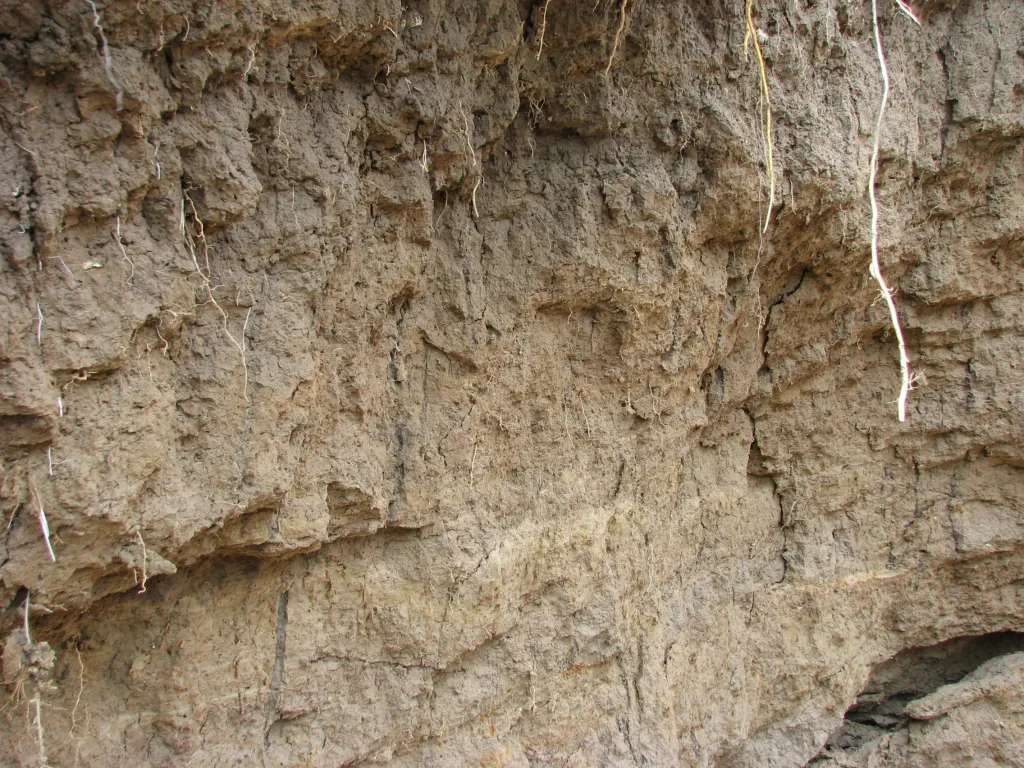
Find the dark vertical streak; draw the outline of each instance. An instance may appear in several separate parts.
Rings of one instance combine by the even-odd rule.
[[[271,691],[276,694],[279,690],[283,681],[284,665],[286,649],[286,636],[288,616],[288,606],[289,594],[287,590],[280,594],[277,611],[276,626],[275,658],[271,680]]]
[[[278,706],[279,692],[283,682],[286,647],[286,637],[287,627],[289,590],[280,594],[276,616],[275,645],[275,656],[271,676],[271,683],[265,711],[266,725],[264,731],[264,739],[265,745],[269,738],[270,728],[277,718],[275,714]]]

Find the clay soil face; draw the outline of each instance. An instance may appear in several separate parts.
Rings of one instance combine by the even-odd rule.
[[[3,638],[2,766],[636,765],[671,766],[937,765],[960,749],[955,764],[1020,765],[1020,643],[1024,622],[1024,300],[1024,5],[1014,0],[917,2],[920,26],[886,1],[878,9],[893,90],[879,142],[879,248],[918,380],[904,424],[895,417],[900,374],[889,316],[870,275],[869,167],[881,89],[870,2],[757,1],[752,9],[771,99],[775,198],[769,228],[760,88],[755,58],[744,58],[744,3],[562,0],[255,2],[0,2],[0,626]]]

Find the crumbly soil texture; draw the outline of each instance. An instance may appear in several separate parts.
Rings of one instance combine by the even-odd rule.
[[[892,91],[878,138],[878,255],[895,299],[915,379],[905,422],[896,419],[900,361],[888,311],[871,276],[870,169],[883,81],[869,0],[754,0],[719,0],[0,0],[0,766],[827,766],[1024,766],[1024,4],[1016,0],[926,0],[874,3]]]

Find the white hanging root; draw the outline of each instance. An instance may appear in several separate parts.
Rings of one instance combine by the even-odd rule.
[[[879,26],[877,0],[872,0],[873,24],[877,56],[883,80],[883,93],[876,123],[869,180],[869,193],[871,208],[871,257],[870,274],[878,285],[889,312],[891,324],[897,339],[900,359],[901,379],[901,387],[898,402],[898,416],[900,423],[906,420],[906,404],[909,392],[913,384],[905,342],[896,306],[893,300],[893,292],[887,285],[881,271],[878,249],[878,227],[879,213],[876,195],[876,182],[881,133],[884,115],[890,91],[890,81]]]
[[[460,102],[460,112],[463,119],[464,127],[464,131],[463,131],[468,151],[471,158],[471,164],[473,168],[477,165],[477,161],[475,149],[473,145],[472,137],[468,117]]]
[[[148,557],[145,542],[140,529],[136,529],[136,535],[142,550],[142,577],[138,594],[146,593],[146,583],[148,578],[147,565]]]
[[[98,32],[101,42],[101,50],[104,61],[105,74],[110,83],[114,88],[116,92],[115,98],[117,111],[121,111],[123,99],[123,89],[115,78],[113,72],[112,59],[108,41],[104,31],[98,9],[93,0],[86,0],[92,11],[93,15],[93,24]]]
[[[36,693],[32,701],[35,709],[36,729],[36,735],[39,752],[39,765],[45,767],[47,763],[45,752],[44,735],[41,717],[41,703],[40,692],[37,687]],[[31,648],[32,642],[29,619],[30,615],[30,592],[26,592],[25,600],[23,606],[23,629],[25,637],[26,648]],[[28,725],[29,717],[28,711],[26,711],[26,725]],[[18,683],[19,691],[22,683]]]
[[[551,0],[546,0],[546,1],[542,9],[542,15],[539,30],[539,44],[536,59],[539,60],[542,54],[544,43],[544,39],[546,30],[548,6],[550,5]]]
[[[41,332],[44,319],[40,304],[37,299],[37,322],[36,333],[37,343],[41,348]]]
[[[47,766],[47,759],[45,750],[43,724],[41,718],[41,701],[39,691],[37,690],[33,701],[35,710],[36,728],[37,739],[39,751],[39,762],[41,766]]]
[[[460,102],[459,108],[464,124],[463,133],[468,151],[471,159],[471,166],[475,168],[478,163],[475,149],[473,145],[472,136],[468,117]],[[472,191],[472,204],[473,214],[475,218],[479,218],[476,194],[481,183],[483,171],[481,170],[477,176]],[[426,156],[424,153],[424,165],[426,162]]]
[[[248,374],[247,359],[246,355],[247,349],[246,333],[252,311],[254,307],[250,306],[247,311],[241,335],[242,337],[241,347],[243,371],[244,371],[243,392],[246,402],[250,402],[247,394],[248,384]]]
[[[74,734],[77,723],[76,715],[79,707],[84,689],[84,665],[78,645],[79,641],[76,640],[74,647],[79,666],[79,677],[78,690],[76,700],[71,712],[71,725],[68,735],[70,738]]]
[[[160,181],[162,177],[162,166],[158,159],[158,155],[161,144],[160,141],[156,141],[154,147],[153,158],[156,174],[156,180]]]
[[[204,225],[199,217],[198,211],[187,190],[183,190],[180,217],[180,226],[183,238],[191,256],[196,272],[207,291],[209,300],[222,316],[224,333],[240,353],[244,373],[243,394],[245,402],[250,402],[248,395],[248,373],[245,335],[252,310],[252,306],[247,313],[242,331],[242,343],[235,339],[228,326],[229,317],[213,294],[214,287],[211,282],[208,245],[206,241]],[[195,240],[186,228],[185,201],[190,206],[197,238],[202,246],[206,272],[199,265],[196,249]]]
[[[132,285],[134,276],[135,267],[134,263],[129,257],[122,240],[121,233],[120,217],[118,216],[116,220],[116,229],[114,233],[114,238],[123,256],[124,260],[128,262],[131,268],[131,273],[129,277],[126,281],[128,285]]]
[[[250,45],[247,49],[249,53],[249,58],[245,69],[242,74],[242,81],[246,80],[254,64],[256,55],[256,48],[259,42],[258,40]]]
[[[905,0],[894,0],[900,11],[901,11],[912,20],[920,26],[920,20],[919,18],[910,6]]]
[[[26,590],[26,595],[24,605],[24,615],[23,626],[27,645],[31,646],[32,642],[31,638],[29,621],[30,607],[30,592]]]
[[[56,558],[50,540],[50,531],[44,508],[38,493],[33,487],[33,492],[36,498],[38,508],[37,515],[47,552],[51,562],[55,562]]]

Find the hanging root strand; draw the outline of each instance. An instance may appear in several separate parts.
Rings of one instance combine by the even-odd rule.
[[[140,588],[137,594],[142,594],[146,592],[146,585],[148,578],[148,556],[145,542],[140,529],[136,529],[136,534],[141,550],[142,559],[141,566],[141,580],[139,584]]]
[[[91,9],[93,17],[93,24],[100,38],[101,46],[101,53],[103,57],[105,74],[109,82],[114,89],[116,102],[116,108],[119,113],[122,109],[123,101],[123,89],[113,74],[113,63],[109,43],[104,30],[98,8],[93,0],[85,0]]]
[[[753,20],[753,0],[746,0],[745,16],[744,54],[749,60],[749,48],[753,47],[758,74],[761,104],[761,127],[764,157],[769,188],[768,203],[762,228],[762,234],[767,232],[775,199],[775,174],[773,154],[772,123],[772,112],[765,63],[758,36],[758,31]]]
[[[538,33],[538,50],[536,54],[536,59],[539,60],[542,54],[547,24],[547,16],[548,10],[551,0],[546,0],[542,9],[541,16],[541,20]]]
[[[909,393],[913,386],[914,378],[911,373],[905,341],[897,309],[893,297],[893,291],[889,288],[881,270],[878,242],[879,238],[879,211],[876,193],[877,173],[880,148],[880,137],[886,108],[890,92],[890,80],[880,31],[878,15],[878,0],[872,0],[873,25],[877,57],[883,81],[883,91],[875,128],[869,180],[869,194],[871,209],[871,262],[869,271],[879,288],[888,310],[893,331],[897,340],[900,361],[901,381],[900,393],[897,401],[899,422],[904,422],[906,418],[906,404]],[[917,19],[911,13],[911,18]]]
[[[45,750],[44,731],[41,715],[42,711],[40,692],[37,690],[33,700],[35,712],[36,735],[39,754],[39,766],[47,766],[47,759]]]
[[[51,544],[50,535],[50,530],[44,508],[40,497],[37,491],[33,487],[33,492],[35,496],[37,504],[37,516],[48,556],[51,562],[55,562],[56,558]]]
[[[613,43],[609,58],[604,74],[608,75],[612,67],[621,42],[621,37],[625,27],[627,19],[627,7],[630,0],[621,0],[620,7],[620,16],[619,23],[614,36]]]
[[[188,190],[183,190],[180,218],[180,228],[197,274],[208,297],[206,304],[212,304],[222,317],[224,334],[240,353],[244,376],[243,385],[243,396],[246,403],[250,402],[248,395],[248,376],[247,355],[245,335],[253,307],[249,306],[242,332],[242,339],[240,343],[231,332],[229,326],[229,316],[213,294],[215,288],[210,279],[209,247],[206,239],[204,226],[194,202],[188,194]],[[186,224],[186,201],[190,209],[194,233],[190,232]],[[205,267],[199,265],[198,248],[201,248]]]
[[[895,0],[896,5],[900,11],[917,24],[920,25],[920,19],[911,6],[904,0]]]
[[[123,258],[130,266],[130,274],[126,282],[129,286],[133,285],[135,268],[133,260],[129,257],[121,236],[121,228],[120,215],[116,219],[116,228],[113,234],[114,239],[120,250]]]

